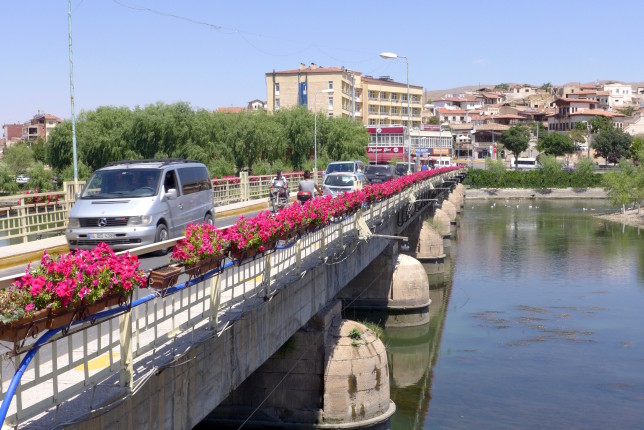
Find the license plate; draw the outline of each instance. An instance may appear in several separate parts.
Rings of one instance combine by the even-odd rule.
[[[88,239],[110,239],[115,238],[115,234],[113,233],[97,233],[95,234],[88,234]]]

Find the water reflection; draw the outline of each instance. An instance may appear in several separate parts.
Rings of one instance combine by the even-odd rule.
[[[639,428],[644,417],[641,406],[644,399],[644,343],[642,333],[644,298],[644,249],[639,230],[595,218],[591,215],[604,209],[605,201],[558,201],[486,202],[467,202],[464,216],[446,262],[446,276],[434,281],[431,293],[430,324],[413,330],[386,330],[385,339],[389,352],[392,397],[399,408],[392,419],[392,429],[427,428]]]

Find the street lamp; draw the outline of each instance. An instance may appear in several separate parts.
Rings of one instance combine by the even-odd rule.
[[[319,93],[330,94],[334,94],[334,89],[326,89],[316,92],[314,96],[314,166],[316,181],[317,179],[317,94]]]
[[[404,58],[406,63],[407,79],[407,91],[408,113],[408,126],[407,124],[408,132],[408,173],[411,173],[411,138],[410,134],[411,126],[411,119],[410,100],[409,77],[409,67],[408,58],[405,56],[401,56],[394,53],[388,52],[384,52],[380,54],[380,58],[387,59],[391,59]]]

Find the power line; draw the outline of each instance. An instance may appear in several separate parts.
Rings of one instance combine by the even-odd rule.
[[[301,40],[286,39],[266,34],[259,33],[233,28],[226,27],[221,25],[195,19],[180,15],[151,8],[126,3],[121,0],[113,0],[114,3],[124,8],[139,12],[149,13],[188,22],[189,23],[206,27],[217,32],[235,35],[239,37],[248,45],[254,49],[268,56],[281,57],[292,56],[300,54],[308,50],[316,49],[329,58],[341,63],[345,61],[327,52],[324,48],[317,44],[309,44],[296,51],[285,53],[270,52],[260,47],[256,44],[250,41],[248,37],[267,38],[293,43],[300,43]],[[366,55],[366,58],[359,60],[351,60],[351,63],[358,64],[374,60],[376,55],[362,51],[342,48],[343,51],[356,52]]]

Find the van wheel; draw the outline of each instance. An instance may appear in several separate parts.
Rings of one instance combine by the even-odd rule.
[[[204,218],[204,222],[207,224],[211,224],[212,225],[214,224],[214,220],[213,216],[209,213],[207,213]]]
[[[169,234],[166,225],[161,223],[157,226],[155,238],[155,242],[161,242],[169,239]],[[154,255],[161,256],[168,254],[169,248],[164,248],[166,249],[159,250],[154,252]]]

